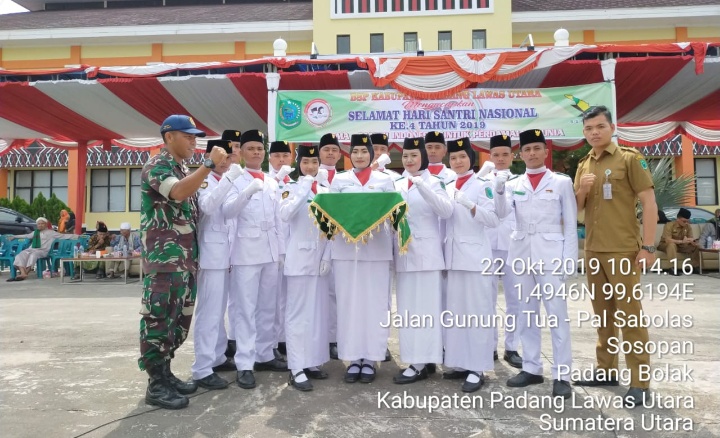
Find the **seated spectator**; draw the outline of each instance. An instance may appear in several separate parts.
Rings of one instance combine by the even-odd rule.
[[[688,257],[679,257],[678,252],[690,255],[691,263],[694,269],[699,266],[699,250],[698,241],[693,237],[693,233],[689,223],[691,212],[684,208],[680,208],[675,221],[665,224],[660,242],[658,246],[659,250],[664,251],[667,255],[669,260],[675,260],[675,264],[669,272],[673,275],[681,275],[683,263]]]
[[[67,224],[69,220],[69,215],[67,211],[63,209],[60,213],[60,218],[59,218],[57,231],[60,233],[65,233],[71,230],[67,227]]]
[[[130,223],[125,222],[120,225],[120,234],[114,237],[111,244],[115,251],[123,251],[123,247],[127,246],[128,255],[139,255],[142,251],[142,244],[138,233],[132,232]],[[105,273],[108,278],[115,278],[125,271],[125,262],[121,261],[109,261],[105,263]],[[132,268],[135,264],[134,260],[130,266],[130,273],[134,272]]]
[[[720,240],[720,209],[715,209],[715,217],[709,220],[704,226],[701,232],[699,240],[699,244],[705,249],[712,249],[712,241]],[[707,237],[711,237],[711,241],[708,247]]]
[[[61,234],[49,228],[49,221],[43,217],[40,217],[36,220],[37,228],[34,232],[23,235],[8,236],[8,240],[12,240],[20,238],[32,238],[31,247],[22,251],[16,255],[13,263],[20,272],[15,278],[11,278],[6,281],[21,281],[27,278],[29,272],[35,265],[38,259],[47,257],[52,243],[56,239],[77,239],[79,236],[68,234]]]
[[[663,210],[659,209],[658,212],[658,224],[665,224],[669,222],[670,222],[667,217]]]
[[[89,240],[87,250],[88,253],[94,253],[97,251],[102,251],[111,246],[112,236],[108,231],[106,224],[99,220],[96,224],[96,232]],[[96,271],[96,278],[100,279],[105,277],[105,272],[103,262],[100,260],[90,260],[92,261],[75,262],[75,268],[77,271],[73,279],[80,279],[80,274],[79,270],[81,265],[85,272],[91,272]]]

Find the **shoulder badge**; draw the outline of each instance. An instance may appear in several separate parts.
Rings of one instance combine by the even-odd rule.
[[[284,191],[282,194],[282,199],[284,199],[288,197],[289,195],[289,191]]]
[[[209,182],[205,181],[201,184],[200,189],[204,189],[208,187],[208,183]]]
[[[485,193],[488,199],[493,199],[493,193],[491,188],[489,187],[485,187]]]

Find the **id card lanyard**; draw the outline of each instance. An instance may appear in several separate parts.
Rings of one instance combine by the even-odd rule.
[[[610,182],[609,181],[609,177],[611,173],[611,169],[606,169],[604,173],[605,175],[605,182],[603,185],[603,199],[610,200],[612,199],[612,186]]]

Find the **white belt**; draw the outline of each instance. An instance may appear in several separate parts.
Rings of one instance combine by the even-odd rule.
[[[562,226],[558,224],[557,225],[549,224],[541,224],[529,223],[525,224],[521,223],[517,223],[515,227],[515,231],[524,231],[529,234],[542,233],[562,233],[563,231]]]

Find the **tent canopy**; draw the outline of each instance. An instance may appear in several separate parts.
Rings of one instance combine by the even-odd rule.
[[[720,145],[720,59],[717,55],[719,43],[676,43],[672,44],[550,47],[529,51],[524,49],[490,50],[479,52],[448,52],[418,56],[411,54],[349,57],[345,56],[271,58],[222,63],[161,64],[129,67],[78,66],[46,71],[0,71],[0,139],[0,150],[23,146],[37,138],[58,146],[72,147],[79,141],[132,148],[145,148],[159,145],[158,126],[169,113],[191,114],[200,128],[215,136],[226,128],[267,130],[268,92],[265,71],[277,69],[280,76],[279,90],[382,89],[391,87],[419,99],[446,98],[465,88],[541,88],[588,84],[614,78],[616,84],[618,133],[622,143],[638,146],[651,145],[681,132],[705,145]],[[608,72],[608,59],[614,59],[614,72]]]

